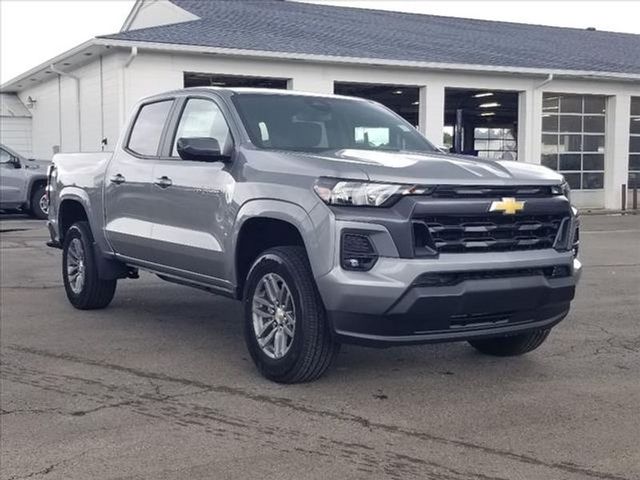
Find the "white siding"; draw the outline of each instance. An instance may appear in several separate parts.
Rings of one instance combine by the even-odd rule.
[[[76,82],[72,77],[60,76],[60,100],[61,108],[59,112],[61,119],[61,152],[77,152],[81,151],[79,140],[80,134],[79,123],[81,120],[78,116],[77,87]]]
[[[31,113],[15,94],[0,93],[0,143],[8,146],[26,157],[32,157],[31,118]]]
[[[119,77],[122,69],[123,55],[111,54],[102,58],[102,69],[99,57],[85,65],[67,72],[79,79],[79,91],[76,79],[71,77],[52,74],[50,80],[23,90],[19,95],[24,103],[29,96],[37,100],[33,108],[32,141],[34,155],[39,158],[51,158],[54,146],[59,146],[61,152],[91,152],[101,150],[101,139],[106,136],[109,143],[106,150],[112,150],[120,130],[120,116]],[[80,98],[80,115],[78,115],[78,90]]]
[[[26,89],[18,95],[24,103],[29,96],[37,101],[31,109],[32,119],[32,153],[35,158],[44,159],[51,159],[53,152],[53,146],[60,145],[60,134],[58,84],[57,76],[53,76],[52,79],[45,82]]]
[[[0,143],[8,146],[19,153],[28,158],[33,157],[32,144],[31,117],[18,117],[0,116]]]
[[[113,54],[108,56],[103,57],[102,72],[103,95],[102,100],[104,125],[103,136],[107,138],[108,143],[105,150],[112,151],[117,141],[121,130],[120,113],[121,102],[120,99],[120,79],[123,69],[124,55]]]

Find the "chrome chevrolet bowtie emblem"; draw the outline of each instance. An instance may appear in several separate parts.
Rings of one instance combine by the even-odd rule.
[[[507,215],[512,215],[524,209],[525,201],[518,201],[512,197],[506,197],[499,201],[492,201],[489,211],[491,212],[496,211],[500,211]]]

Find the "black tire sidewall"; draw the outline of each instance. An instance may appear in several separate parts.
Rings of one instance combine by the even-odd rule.
[[[39,219],[48,219],[48,213],[45,213],[40,207],[40,200],[43,195],[46,195],[46,186],[39,186],[33,191],[31,199],[31,206],[30,210],[33,216]]]
[[[91,282],[95,281],[95,277],[97,278],[96,266],[93,256],[92,245],[93,241],[87,226],[83,223],[79,222],[71,226],[65,235],[63,244],[62,273],[65,290],[69,301],[75,306],[79,308],[83,308],[87,301]],[[69,246],[72,240],[77,238],[81,241],[85,256],[84,260],[85,266],[85,280],[82,291],[78,294],[72,291],[68,278],[67,269],[67,259]]]
[[[244,295],[245,337],[248,349],[259,370],[268,378],[278,378],[283,376],[294,369],[301,356],[309,334],[306,330],[309,325],[304,320],[310,313],[315,315],[317,313],[308,311],[317,307],[316,305],[306,305],[304,299],[312,292],[301,292],[300,289],[305,283],[301,281],[300,276],[309,273],[296,271],[287,261],[287,259],[275,252],[267,252],[257,259],[248,275]],[[258,344],[253,327],[252,308],[253,295],[260,279],[268,273],[276,273],[285,281],[293,298],[295,309],[295,326],[293,342],[288,352],[280,359],[272,359],[264,353]]]

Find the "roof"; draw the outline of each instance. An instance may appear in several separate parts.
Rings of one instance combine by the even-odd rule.
[[[200,17],[196,20],[123,32],[98,38],[166,44],[193,45],[225,49],[364,59],[374,59],[430,63],[590,72],[604,72],[640,75],[640,35],[416,14],[302,3],[278,0],[248,1],[220,0],[170,0],[176,5]]]
[[[31,113],[29,111],[16,94],[0,93],[0,116],[5,117],[31,117]]]
[[[323,93],[289,89],[281,89],[257,87],[230,87],[208,86],[200,86],[196,87],[189,87],[185,89],[176,90],[182,92],[186,90],[205,91],[216,91],[229,92],[240,95],[245,94],[283,95],[288,96],[299,96],[325,98],[346,98],[358,100],[366,100],[362,98],[336,94],[332,93]]]

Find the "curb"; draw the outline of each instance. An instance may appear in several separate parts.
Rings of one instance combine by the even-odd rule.
[[[640,214],[640,210],[622,210],[618,209],[616,210],[594,209],[579,209],[579,214],[586,216],[611,215],[636,215]]]

